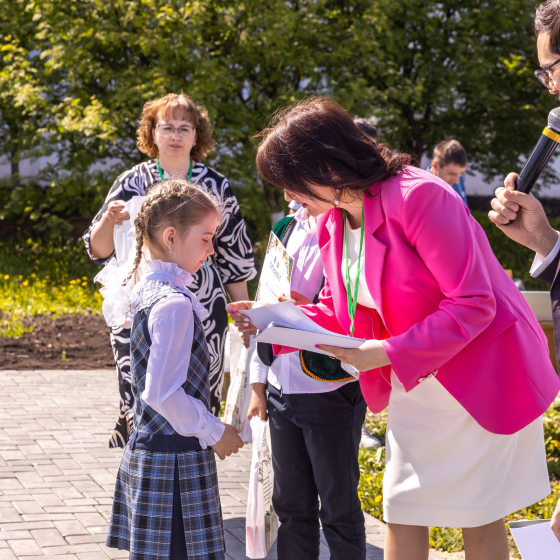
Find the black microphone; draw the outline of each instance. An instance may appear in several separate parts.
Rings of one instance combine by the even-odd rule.
[[[542,135],[534,149],[515,183],[516,190],[525,193],[529,193],[535,184],[554,153],[560,141],[560,107],[554,109],[549,113],[548,120],[548,125],[543,130]]]

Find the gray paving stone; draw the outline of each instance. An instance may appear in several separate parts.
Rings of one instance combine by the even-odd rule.
[[[122,457],[122,450],[108,449],[107,441],[117,415],[119,396],[114,370],[78,371],[26,371],[0,370],[0,385],[3,389],[0,399],[0,516],[0,560],[120,560],[129,558],[128,552],[108,548],[105,544],[116,474]],[[245,560],[245,514],[252,446],[247,445],[236,455],[218,463],[218,475],[222,500],[228,560]],[[382,560],[383,554],[384,524],[366,515],[366,526],[368,545],[367,560]],[[329,558],[329,550],[323,537],[320,553],[321,560]],[[275,545],[266,559],[273,560],[277,558]]]
[[[80,521],[73,519],[69,521],[56,521],[53,523],[63,536],[77,535],[88,534],[89,532]]]
[[[21,521],[22,518],[15,508],[10,507],[8,508],[4,508],[0,509],[0,523],[9,522],[14,522]]]
[[[32,535],[41,547],[58,546],[63,546],[67,543],[62,535],[55,527],[51,529],[44,529],[32,530],[31,533]]]
[[[101,552],[96,552],[80,553],[78,556],[79,560],[108,560],[108,557],[104,552],[100,551]]]
[[[43,555],[42,549],[34,539],[27,539],[25,540],[14,540],[8,541],[9,546],[17,557],[33,556]]]
[[[34,500],[30,501],[16,501],[12,502],[15,507],[19,513],[24,514],[44,513],[43,508]]]

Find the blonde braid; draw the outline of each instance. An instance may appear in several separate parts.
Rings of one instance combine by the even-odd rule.
[[[135,219],[136,239],[136,253],[132,269],[124,281],[122,285],[125,286],[133,275],[135,274],[140,264],[143,255],[142,251],[144,242],[145,218],[142,207],[140,211]]]

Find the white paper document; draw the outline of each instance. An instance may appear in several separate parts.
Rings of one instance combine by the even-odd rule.
[[[280,295],[290,296],[290,287],[294,260],[289,254],[284,246],[274,232],[271,232],[268,243],[265,259],[262,269],[256,296],[255,300],[270,303],[276,303]]]
[[[521,555],[524,560],[556,560],[560,559],[560,543],[552,531],[550,524],[550,520],[535,520],[533,521],[522,521],[512,522],[508,524],[513,537]]]
[[[345,348],[357,348],[363,344],[365,340],[331,332],[318,325],[308,317],[291,302],[289,301],[242,311],[261,332],[256,338],[256,341],[282,345],[327,355],[332,355],[316,348],[315,345],[320,344],[330,345]]]

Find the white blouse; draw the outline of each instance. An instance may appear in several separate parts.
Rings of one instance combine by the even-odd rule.
[[[360,244],[361,228],[351,229],[347,219],[346,228],[346,232],[348,248],[348,255],[344,247],[344,254],[341,267],[341,272],[345,287],[346,289],[346,260],[348,260],[351,295],[353,296],[355,288],[355,282],[357,273]],[[377,309],[376,305],[369,291],[365,275],[365,239],[362,249],[362,253],[358,290],[358,304],[368,308]]]
[[[225,427],[221,420],[213,415],[200,400],[186,394],[182,387],[186,380],[190,360],[194,329],[193,313],[196,312],[202,320],[208,314],[205,309],[186,287],[192,280],[192,275],[181,269],[174,263],[166,263],[159,260],[146,262],[150,270],[135,287],[134,292],[147,281],[160,279],[172,283],[183,292],[188,293],[190,297],[174,294],[168,296],[157,302],[152,308],[148,322],[148,329],[152,342],[148,361],[145,388],[141,396],[146,403],[164,417],[180,435],[197,437],[203,449],[214,444],[222,437]]]

